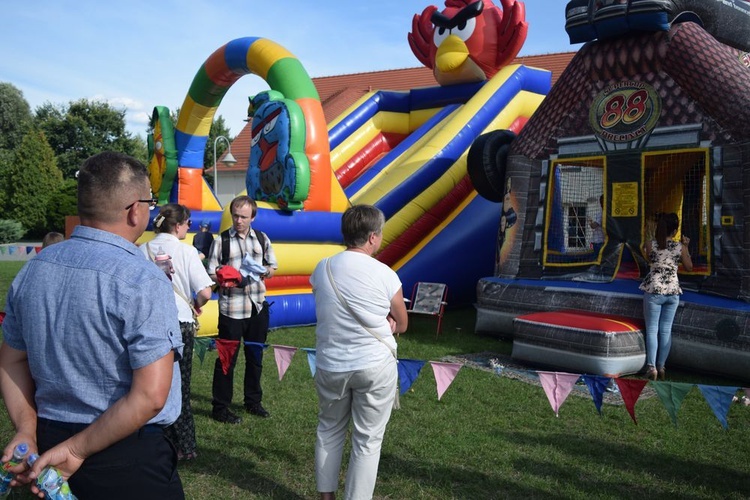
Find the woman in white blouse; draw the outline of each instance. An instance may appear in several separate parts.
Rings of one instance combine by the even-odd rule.
[[[169,276],[172,282],[182,337],[184,344],[183,355],[179,362],[182,385],[182,412],[176,422],[164,431],[177,448],[179,460],[190,460],[197,457],[197,448],[194,422],[190,400],[192,361],[192,356],[196,331],[196,320],[201,308],[211,297],[211,287],[213,283],[201,261],[197,249],[180,241],[185,239],[191,224],[189,209],[180,204],[169,204],[162,206],[153,223],[156,237],[139,248],[150,260],[155,261],[160,253],[168,255],[171,259],[172,272]]]

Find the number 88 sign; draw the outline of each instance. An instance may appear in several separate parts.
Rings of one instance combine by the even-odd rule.
[[[620,82],[605,89],[595,98],[590,110],[589,122],[594,131],[605,140],[613,142],[629,142],[651,132],[658,120],[661,112],[661,105],[660,100],[655,90],[647,84],[640,82]]]

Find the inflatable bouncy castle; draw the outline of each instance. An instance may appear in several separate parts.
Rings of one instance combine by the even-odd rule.
[[[514,338],[514,356],[569,369],[585,367],[591,372],[617,374],[637,372],[644,363],[642,297],[637,285],[648,270],[642,246],[653,237],[655,215],[675,211],[681,220],[680,234],[688,235],[695,269],[678,273],[684,293],[674,322],[672,350],[668,363],[750,380],[750,232],[746,226],[750,176],[750,4],[744,0],[638,0],[604,1],[570,1],[566,8],[566,27],[572,43],[586,42],[517,138],[501,131],[482,136],[471,148],[469,170],[482,197],[504,202],[495,274],[479,280],[477,330]],[[591,220],[604,228],[599,239]]]
[[[432,70],[440,85],[401,92],[372,90],[326,127],[318,94],[300,61],[278,44],[267,39],[250,37],[234,40],[214,52],[199,69],[182,106],[172,139],[168,137],[169,124],[159,124],[160,139],[153,138],[152,182],[161,202],[180,202],[193,210],[192,218],[213,220],[212,228],[227,229],[231,220],[201,176],[206,143],[212,119],[226,91],[242,76],[254,74],[264,79],[271,89],[251,97],[252,143],[246,182],[247,193],[259,201],[259,211],[253,226],[269,234],[280,266],[276,275],[267,281],[272,327],[315,323],[314,304],[308,277],[319,260],[342,250],[340,215],[352,204],[374,204],[386,214],[383,245],[378,258],[398,272],[407,295],[416,281],[434,281],[448,284],[451,304],[473,302],[477,279],[492,273],[497,227],[500,221],[496,203],[479,196],[468,176],[466,164],[469,147],[480,134],[494,130],[520,131],[551,88],[551,72],[518,65],[509,65],[523,45],[527,31],[524,4],[516,0],[447,0],[442,10],[432,5],[414,17],[408,42],[417,59]],[[215,333],[215,321],[209,316],[201,320],[201,334]],[[156,108],[155,125],[169,115]],[[171,142],[175,149],[161,152]]]

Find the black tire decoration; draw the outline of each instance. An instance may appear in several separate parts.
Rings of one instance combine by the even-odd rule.
[[[509,149],[511,144],[516,137],[515,133],[509,130],[497,130],[479,136],[471,145],[467,158],[467,170],[470,178],[477,192],[484,198],[493,202],[502,202],[504,196],[506,163]]]

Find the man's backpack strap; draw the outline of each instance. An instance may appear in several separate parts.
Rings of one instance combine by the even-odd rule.
[[[226,230],[221,233],[222,253],[220,263],[220,265],[225,265],[229,262],[230,243],[230,239],[229,230]]]
[[[268,264],[265,253],[265,249],[266,239],[265,235],[262,231],[258,230],[254,230],[256,237],[258,240],[261,247],[262,265],[267,266]]]
[[[230,242],[230,237],[229,230],[226,230],[221,233],[222,249],[222,253],[220,265],[225,265],[229,262]],[[268,265],[265,254],[265,250],[266,238],[263,232],[259,230],[253,230],[258,240],[261,247],[262,261],[262,265]]]

